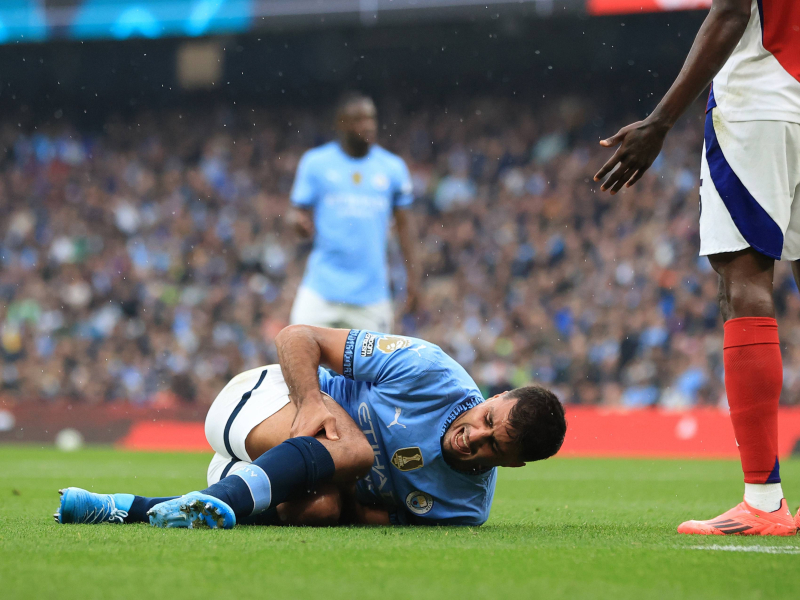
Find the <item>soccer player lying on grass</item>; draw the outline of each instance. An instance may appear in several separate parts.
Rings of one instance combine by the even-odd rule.
[[[150,522],[153,526],[231,528],[237,523],[331,525],[335,523],[481,525],[487,520],[495,488],[497,466],[517,467],[555,455],[567,433],[563,407],[551,391],[535,386],[519,388],[485,400],[467,372],[437,346],[422,340],[357,330],[342,330],[297,325],[286,328],[275,338],[280,364],[243,372],[226,385],[209,410],[205,425],[207,439],[216,453],[208,469],[208,489],[170,498],[149,498],[127,494],[95,494],[74,487],[62,490],[61,504],[55,516],[58,523]]]

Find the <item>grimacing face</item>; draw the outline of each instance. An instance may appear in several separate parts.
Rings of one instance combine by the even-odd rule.
[[[504,392],[465,412],[454,421],[445,433],[442,443],[443,452],[449,464],[459,470],[469,471],[499,466],[510,467],[519,467],[525,464],[519,457],[519,450],[508,427],[508,415],[518,399],[508,396],[509,392]]]

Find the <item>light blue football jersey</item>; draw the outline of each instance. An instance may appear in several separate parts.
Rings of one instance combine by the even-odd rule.
[[[332,142],[305,152],[299,164],[291,195],[292,205],[313,210],[315,230],[313,245],[302,283],[329,301],[360,305],[374,304],[390,298],[387,262],[387,245],[390,220],[394,209],[411,205],[413,201],[411,178],[407,167],[401,158],[374,144],[364,158],[352,158],[342,150],[338,142]]]
[[[484,401],[476,384],[461,366],[434,344],[419,339],[351,329],[347,339],[344,360],[344,377],[324,368],[319,373],[321,390],[329,395],[346,410],[359,426],[373,447],[374,463],[370,474],[357,483],[359,501],[381,505],[389,511],[393,523],[401,524],[482,525],[488,518],[496,482],[496,468],[472,474],[456,471],[445,462],[440,442],[446,430],[460,414]]]

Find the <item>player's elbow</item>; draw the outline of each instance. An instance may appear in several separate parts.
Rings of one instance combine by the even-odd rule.
[[[284,327],[275,338],[275,342],[276,346],[280,346],[292,338],[300,336],[306,336],[310,334],[310,329],[308,326],[300,324],[295,324]]]

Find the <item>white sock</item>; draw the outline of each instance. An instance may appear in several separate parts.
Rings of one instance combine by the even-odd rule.
[[[780,508],[783,497],[782,487],[780,483],[764,484],[753,484],[745,483],[745,488],[744,499],[752,507],[765,512],[774,512]]]

